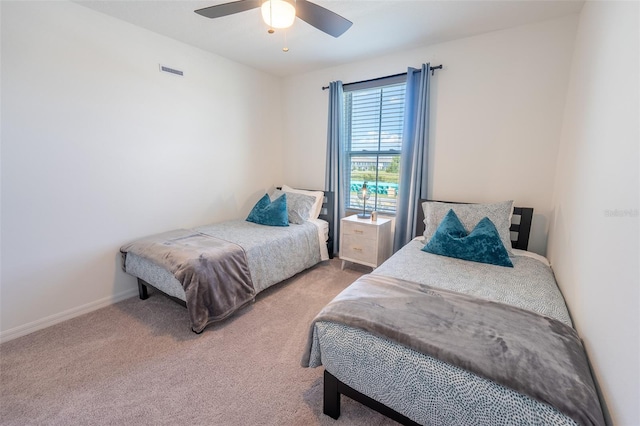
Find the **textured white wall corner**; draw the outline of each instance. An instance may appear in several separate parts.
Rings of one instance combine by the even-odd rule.
[[[584,342],[614,424],[625,425],[640,425],[640,329],[640,251],[639,247],[640,147],[640,34],[639,21],[640,5],[636,2],[587,2],[581,12],[571,73],[557,165],[553,211],[549,239],[549,257],[577,328]]]

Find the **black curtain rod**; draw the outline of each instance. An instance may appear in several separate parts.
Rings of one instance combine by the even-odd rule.
[[[380,77],[372,79],[355,82],[351,82],[349,83],[343,84],[343,87],[355,84],[371,82],[388,78],[396,77],[408,74],[405,72],[406,73],[402,73],[386,76]],[[442,69],[444,65],[437,65],[439,66],[430,67],[430,70],[432,73],[433,76],[435,72],[435,70]],[[325,90],[329,88],[329,86],[324,86],[321,90]]]

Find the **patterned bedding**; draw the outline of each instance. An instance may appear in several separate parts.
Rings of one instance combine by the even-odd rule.
[[[286,227],[265,226],[241,220],[231,221],[194,228],[193,231],[237,244],[244,250],[254,288],[256,294],[270,286],[280,282],[316,264],[326,258],[326,245],[320,241],[325,234],[323,226],[324,221],[308,221],[302,224],[292,224]],[[124,267],[126,272],[147,282],[170,296],[186,301],[185,292],[181,284],[170,271],[148,259],[129,252],[126,257]],[[320,250],[324,246],[325,251]]]
[[[420,250],[424,245],[423,238],[416,238],[371,273],[399,278],[508,304],[554,318],[568,325],[572,325],[564,300],[558,288],[552,271],[547,263],[529,256],[527,252],[519,250],[513,250],[516,255],[511,258],[514,268],[498,267],[492,265],[468,261],[426,253]]]
[[[572,425],[576,423],[553,407],[462,369],[360,330],[331,322],[318,322],[315,327],[310,360],[310,366],[322,365],[334,376],[354,389],[380,402],[420,424],[447,425],[545,424]],[[512,305],[554,318],[568,325],[572,324],[549,265],[516,251],[512,259],[515,268],[504,268],[429,254],[420,250],[424,243],[416,238],[372,273],[421,283]]]

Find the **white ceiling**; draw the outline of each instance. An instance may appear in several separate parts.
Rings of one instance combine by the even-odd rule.
[[[334,38],[297,19],[291,28],[269,35],[258,9],[211,20],[196,14],[193,10],[227,2],[223,0],[145,0],[75,0],[79,4],[147,29],[249,66],[279,76],[285,76],[300,73],[451,40],[576,13],[582,8],[583,0],[505,0],[501,1],[405,0],[313,0],[317,4],[333,11],[352,21],[354,25],[339,38]],[[286,45],[290,50],[286,53],[281,50]]]

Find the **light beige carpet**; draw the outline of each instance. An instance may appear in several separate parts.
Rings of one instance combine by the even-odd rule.
[[[368,269],[350,268],[341,271],[339,259],[322,263],[258,295],[256,302],[222,323],[207,327],[200,336],[190,331],[186,309],[154,291],[146,301],[133,298],[0,345],[0,424],[5,425],[378,425],[396,424],[381,415],[343,396],[341,417],[336,421],[322,414],[322,368],[304,370],[299,365],[311,320],[326,303]]]

